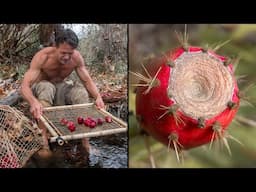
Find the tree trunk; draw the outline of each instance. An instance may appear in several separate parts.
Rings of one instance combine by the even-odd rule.
[[[55,37],[54,33],[62,28],[62,25],[60,24],[41,24],[39,28],[39,37],[40,43],[43,47],[52,46],[54,45],[55,41]]]

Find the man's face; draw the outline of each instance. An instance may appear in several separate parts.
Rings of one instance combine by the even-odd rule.
[[[60,44],[57,48],[58,58],[58,59],[61,64],[68,64],[71,60],[72,55],[74,52],[74,48],[72,48],[69,44],[65,43]]]

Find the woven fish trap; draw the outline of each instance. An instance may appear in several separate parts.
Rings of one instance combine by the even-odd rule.
[[[63,141],[73,140],[88,137],[95,137],[113,134],[117,133],[126,132],[127,130],[127,125],[125,122],[106,111],[102,109],[97,109],[92,102],[85,104],[71,105],[63,106],[49,107],[44,109],[44,114],[41,119],[46,127],[48,129],[52,136],[50,139],[50,142],[57,142],[61,145],[64,144]],[[93,128],[88,127],[83,124],[78,124],[77,118],[80,117],[86,118],[89,117],[96,119],[101,118],[105,120],[105,116],[110,116],[112,120],[112,123],[102,122],[104,123]],[[75,131],[70,131],[67,126],[62,124],[61,121],[64,117],[66,120],[74,122],[75,126]]]
[[[31,121],[19,111],[15,108],[5,105],[0,105],[0,168],[20,168],[24,166],[33,154],[39,150],[42,146],[43,142],[41,132],[37,125]]]

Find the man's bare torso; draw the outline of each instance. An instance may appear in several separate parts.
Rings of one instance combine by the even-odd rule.
[[[73,55],[71,61],[67,64],[62,64],[60,63],[55,55],[55,48],[50,47],[43,49],[41,54],[45,54],[47,55],[46,59],[42,65],[41,65],[39,77],[37,78],[37,82],[41,81],[42,80],[46,80],[51,82],[54,83],[62,82],[66,77],[68,77],[77,66],[77,63],[73,61],[75,59]]]

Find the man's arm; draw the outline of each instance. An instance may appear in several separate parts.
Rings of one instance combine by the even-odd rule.
[[[41,104],[36,98],[33,94],[31,88],[32,84],[36,81],[40,74],[41,67],[42,63],[46,61],[46,56],[42,56],[41,54],[36,54],[33,58],[31,62],[30,67],[26,73],[25,73],[21,86],[21,93],[24,99],[27,100],[30,105],[30,111],[33,115],[35,118],[39,119],[42,114],[42,110],[43,108]]]
[[[76,67],[76,71],[78,75],[84,86],[88,91],[94,98],[96,103],[96,106],[99,108],[105,108],[104,103],[100,94],[96,86],[88,72],[85,67],[85,65],[84,61],[82,57],[78,52],[77,59],[78,66]]]

